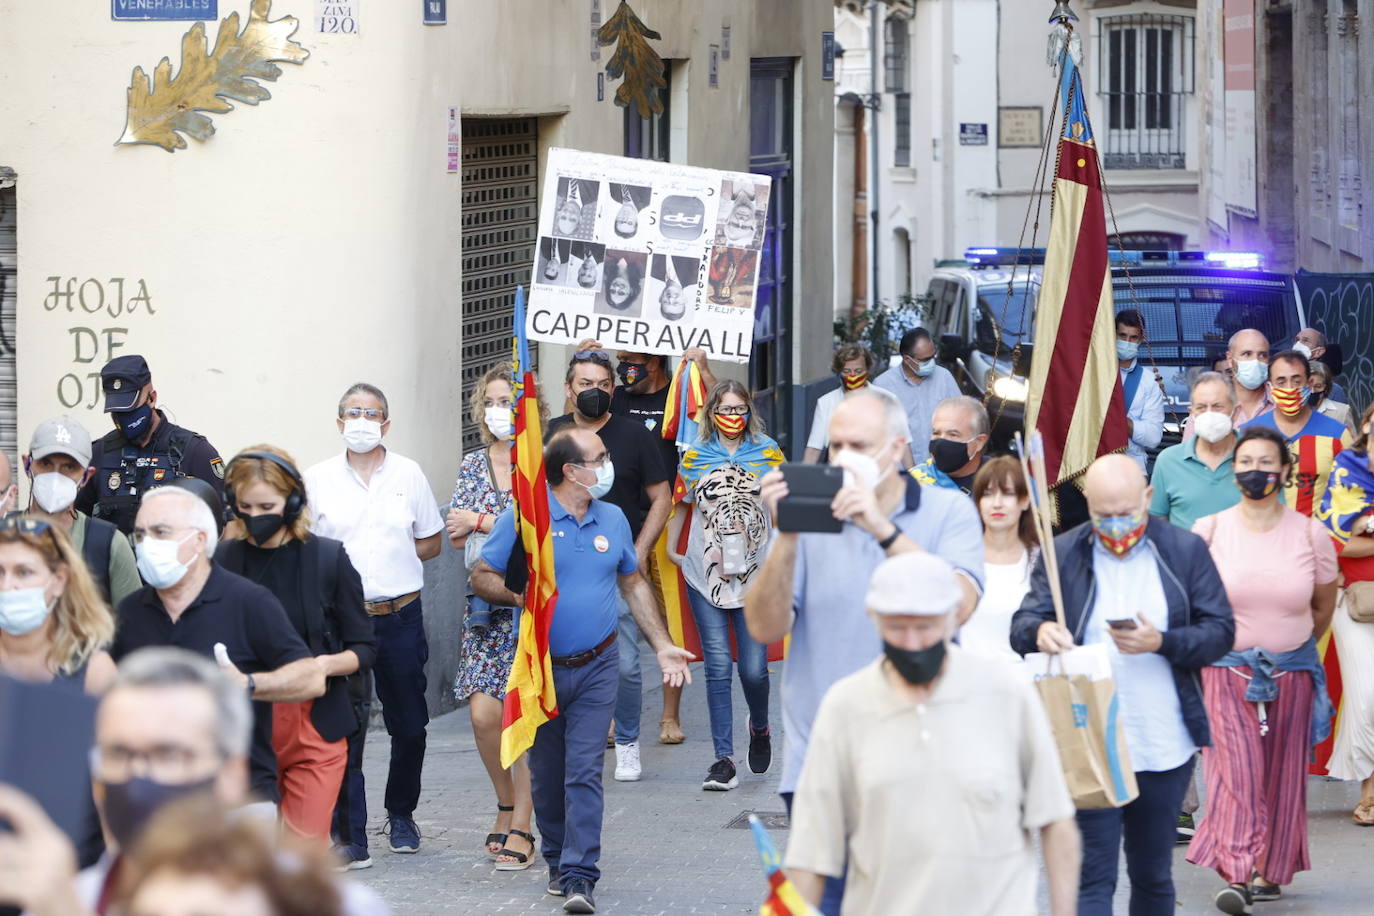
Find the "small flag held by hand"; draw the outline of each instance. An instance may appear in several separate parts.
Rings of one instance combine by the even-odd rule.
[[[805,900],[781,868],[781,858],[767,830],[757,816],[750,814],[749,821],[769,887],[769,894],[760,907],[759,916],[820,916]]]

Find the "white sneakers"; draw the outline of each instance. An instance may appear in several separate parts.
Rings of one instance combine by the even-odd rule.
[[[640,747],[638,742],[632,742],[628,744],[615,744],[616,764],[614,776],[615,781],[640,781],[642,770],[640,759]]]

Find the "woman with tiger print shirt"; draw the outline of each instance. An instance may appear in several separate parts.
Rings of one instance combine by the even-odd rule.
[[[714,386],[708,396],[698,441],[683,452],[680,473],[687,490],[683,503],[669,520],[668,543],[674,562],[682,569],[704,656],[709,711],[715,759],[703,783],[703,790],[725,791],[739,785],[733,753],[731,629],[738,649],[739,676],[749,711],[749,769],[756,774],[766,774],[772,759],[768,718],[767,647],[751,638],[744,620],[744,593],[763,560],[773,534],[770,517],[759,498],[759,478],[785,460],[776,442],[765,434],[748,390],[738,382],[725,379]],[[684,524],[690,524],[686,554],[675,553]]]

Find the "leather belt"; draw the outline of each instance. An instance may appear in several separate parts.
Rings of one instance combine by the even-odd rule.
[[[552,664],[570,668],[578,668],[588,664],[601,655],[615,643],[618,635],[617,631],[613,630],[611,634],[599,644],[591,649],[574,655],[562,657],[551,657]]]
[[[371,616],[385,616],[397,613],[416,600],[421,593],[416,591],[390,599],[378,601],[364,602],[364,607],[367,614]]]

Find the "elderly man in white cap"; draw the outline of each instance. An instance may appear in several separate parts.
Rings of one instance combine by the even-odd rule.
[[[1067,916],[1075,911],[1080,852],[1074,805],[1065,786],[1059,757],[1042,705],[1028,682],[1012,669],[966,653],[951,642],[963,590],[951,565],[930,553],[903,553],[882,562],[871,578],[865,604],[883,642],[883,655],[866,667],[836,682],[824,699],[816,719],[795,799],[786,864],[789,876],[811,904],[820,900],[825,879],[848,871],[843,913],[1036,914],[1036,865],[1030,831],[1040,830],[1053,915]]]

